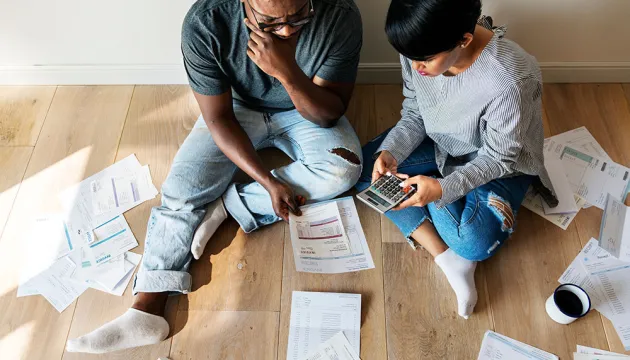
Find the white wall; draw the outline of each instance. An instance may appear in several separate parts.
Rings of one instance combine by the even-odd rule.
[[[157,83],[186,82],[181,66],[180,39],[181,22],[192,1],[187,0],[0,0],[0,83]],[[630,0],[484,0],[484,13],[492,15],[497,23],[509,25],[508,35],[537,57],[546,73],[547,80],[576,81],[630,81]],[[389,0],[356,0],[362,12],[364,27],[364,44],[361,61],[362,78],[367,81],[385,82],[397,79],[397,55],[387,42],[383,31],[384,19]]]

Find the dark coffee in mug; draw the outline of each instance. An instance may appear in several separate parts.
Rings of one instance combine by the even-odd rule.
[[[567,290],[560,290],[555,293],[554,299],[556,304],[560,310],[564,313],[569,316],[575,317],[579,317],[584,311],[582,302],[578,296],[572,292]]]

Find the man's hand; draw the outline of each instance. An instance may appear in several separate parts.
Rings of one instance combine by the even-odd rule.
[[[298,197],[297,202],[292,189],[286,184],[279,180],[274,179],[268,187],[267,190],[269,192],[274,210],[277,216],[288,222],[289,220],[289,212],[301,217],[301,212],[298,206],[302,205],[303,201],[301,197]]]
[[[281,39],[271,33],[263,32],[246,18],[245,23],[251,31],[249,40],[247,53],[250,59],[262,70],[269,75],[281,80],[287,76],[298,67],[295,59],[296,43],[295,39]]]
[[[400,186],[404,188],[414,184],[417,190],[411,197],[404,201],[392,210],[400,210],[412,206],[417,206],[422,207],[441,198],[442,196],[442,189],[440,183],[436,179],[420,175],[418,176],[410,177],[404,174],[398,174],[397,176],[407,179]]]
[[[375,163],[372,174],[372,184],[382,176],[388,173],[395,174],[397,173],[397,161],[389,151],[384,150],[380,154]]]

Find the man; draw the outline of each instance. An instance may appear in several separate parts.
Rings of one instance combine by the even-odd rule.
[[[68,341],[67,351],[99,353],[158,343],[167,337],[170,328],[163,316],[168,294],[190,292],[192,276],[187,272],[193,257],[199,259],[208,240],[223,220],[232,215],[246,233],[280,220],[288,220],[289,212],[300,215],[296,196],[302,196],[311,201],[329,199],[351,188],[361,174],[361,144],[344,114],[353,90],[362,40],[361,18],[353,0],[198,0],[184,19],[182,41],[184,63],[202,115],[178,152],[162,189],[162,205],[153,209],[149,220],[143,262],[134,282],[135,302],[125,314],[87,335]],[[270,172],[266,171],[256,151],[266,147],[278,147],[296,162]],[[232,177],[238,167],[255,181],[248,184],[233,184]]]

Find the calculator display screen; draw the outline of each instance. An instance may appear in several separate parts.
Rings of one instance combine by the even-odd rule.
[[[368,196],[382,205],[382,206],[387,207],[391,206],[391,204],[386,201],[373,192],[371,191],[367,191],[366,194]]]

